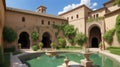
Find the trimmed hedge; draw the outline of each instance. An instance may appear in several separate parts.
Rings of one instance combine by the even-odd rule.
[[[118,55],[120,55],[120,47],[108,47],[107,50],[108,50],[112,53]]]
[[[113,40],[113,37],[115,30],[116,29],[112,29],[108,31],[104,34],[103,38],[106,40],[107,43],[111,44]]]
[[[7,53],[11,52],[15,52],[16,50],[15,46],[13,46],[9,48],[4,48],[4,52],[9,52]]]

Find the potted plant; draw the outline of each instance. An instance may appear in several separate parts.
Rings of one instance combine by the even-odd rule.
[[[21,43],[18,43],[18,48],[21,49]]]
[[[43,44],[42,42],[39,42],[38,45],[40,49],[41,50],[42,50]]]
[[[56,44],[52,42],[50,45],[52,49],[52,50],[56,48]]]

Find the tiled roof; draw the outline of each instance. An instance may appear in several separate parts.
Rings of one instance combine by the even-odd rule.
[[[7,7],[6,9],[7,11],[11,11],[16,12],[29,14],[34,15],[42,16],[52,18],[59,19],[66,20],[68,20],[63,17],[55,15],[48,14],[35,12],[32,11],[19,9],[15,8]]]

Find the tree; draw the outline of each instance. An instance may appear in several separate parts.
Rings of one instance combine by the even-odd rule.
[[[116,27],[115,25],[116,29],[116,33],[118,41],[119,43],[120,41],[120,14],[119,14],[116,19]]]
[[[63,38],[59,38],[58,41],[60,49],[61,48],[65,48],[66,42],[67,41]]]
[[[75,30],[73,25],[66,25],[64,28],[64,32],[65,36],[69,37],[70,38],[75,36],[76,34],[76,30]]]
[[[39,33],[37,32],[32,32],[31,37],[33,41],[37,40],[39,37]]]
[[[114,5],[120,5],[120,0],[114,0],[113,6]]]
[[[86,41],[87,37],[82,33],[78,33],[75,37],[75,42],[79,45],[83,45]]]
[[[74,43],[74,38],[76,34],[76,30],[78,29],[75,29],[73,25],[67,25],[69,24],[65,25],[63,31],[64,31],[64,35],[67,37],[68,41],[72,44]]]
[[[4,27],[3,32],[3,36],[4,40],[8,42],[12,42],[16,40],[17,39],[17,35],[16,30],[15,32],[12,28],[6,27]]]

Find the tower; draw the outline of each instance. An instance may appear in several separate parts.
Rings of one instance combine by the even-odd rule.
[[[48,9],[44,6],[42,5],[37,8],[37,12],[42,13],[46,13],[46,9]]]

